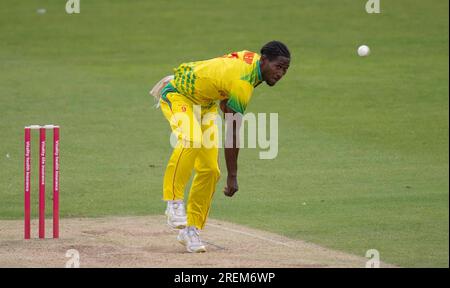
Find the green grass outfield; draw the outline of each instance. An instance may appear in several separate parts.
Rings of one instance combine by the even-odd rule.
[[[448,0],[381,0],[382,13],[374,16],[364,12],[365,0],[265,1],[81,1],[81,15],[65,14],[65,1],[1,1],[0,10],[0,219],[20,219],[23,215],[23,126],[30,124],[61,124],[61,217],[87,217],[109,215],[143,215],[163,213],[164,205],[160,200],[163,172],[171,150],[168,144],[169,127],[160,111],[153,109],[147,90],[158,80],[181,62],[210,58],[241,49],[258,50],[267,40],[278,39],[287,43],[293,53],[291,67],[285,78],[274,88],[263,85],[257,88],[249,108],[251,112],[279,112],[279,154],[275,160],[258,160],[258,150],[244,149],[240,154],[239,171],[240,191],[233,199],[225,198],[221,192],[226,176],[224,161],[221,155],[222,174],[211,212],[212,217],[268,230],[362,256],[369,249],[378,249],[382,261],[409,267],[449,267],[449,245],[448,60]],[[356,47],[367,43],[373,50],[369,58],[356,57]],[[46,14],[35,13],[41,7],[48,9]],[[35,181],[33,201],[37,200]]]

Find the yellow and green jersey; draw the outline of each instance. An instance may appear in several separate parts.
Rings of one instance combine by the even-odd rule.
[[[162,99],[167,102],[168,101],[166,95],[171,92],[176,92],[181,94],[188,98],[196,105],[208,106],[213,104],[217,100],[221,100],[228,99],[227,104],[233,111],[243,114],[249,102],[255,87],[262,82],[260,67],[259,62],[261,56],[256,53],[244,50],[225,55],[221,57],[208,60],[185,63],[174,69],[174,79],[163,88],[162,95]]]

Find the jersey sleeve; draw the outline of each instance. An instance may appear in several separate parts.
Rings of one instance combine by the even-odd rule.
[[[253,93],[254,88],[249,82],[242,80],[237,80],[232,83],[229,95],[229,98],[227,102],[227,106],[235,112],[239,113],[244,114],[247,106]]]

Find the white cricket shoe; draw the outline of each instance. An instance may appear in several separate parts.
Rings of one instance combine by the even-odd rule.
[[[188,226],[180,231],[177,237],[178,242],[186,247],[187,251],[193,253],[199,253],[206,252],[206,248],[205,246],[200,239],[198,230],[194,227],[193,226]]]
[[[178,229],[182,229],[187,226],[187,221],[185,209],[183,201],[168,201],[167,203],[167,207],[165,213],[167,217],[167,223],[171,228]]]

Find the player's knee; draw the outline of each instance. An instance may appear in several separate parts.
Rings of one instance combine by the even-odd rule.
[[[205,172],[209,174],[209,178],[210,177],[216,181],[220,178],[220,169],[217,167],[209,167]]]
[[[217,181],[220,177],[220,173],[221,175],[220,170],[217,166],[214,170],[214,175]]]

